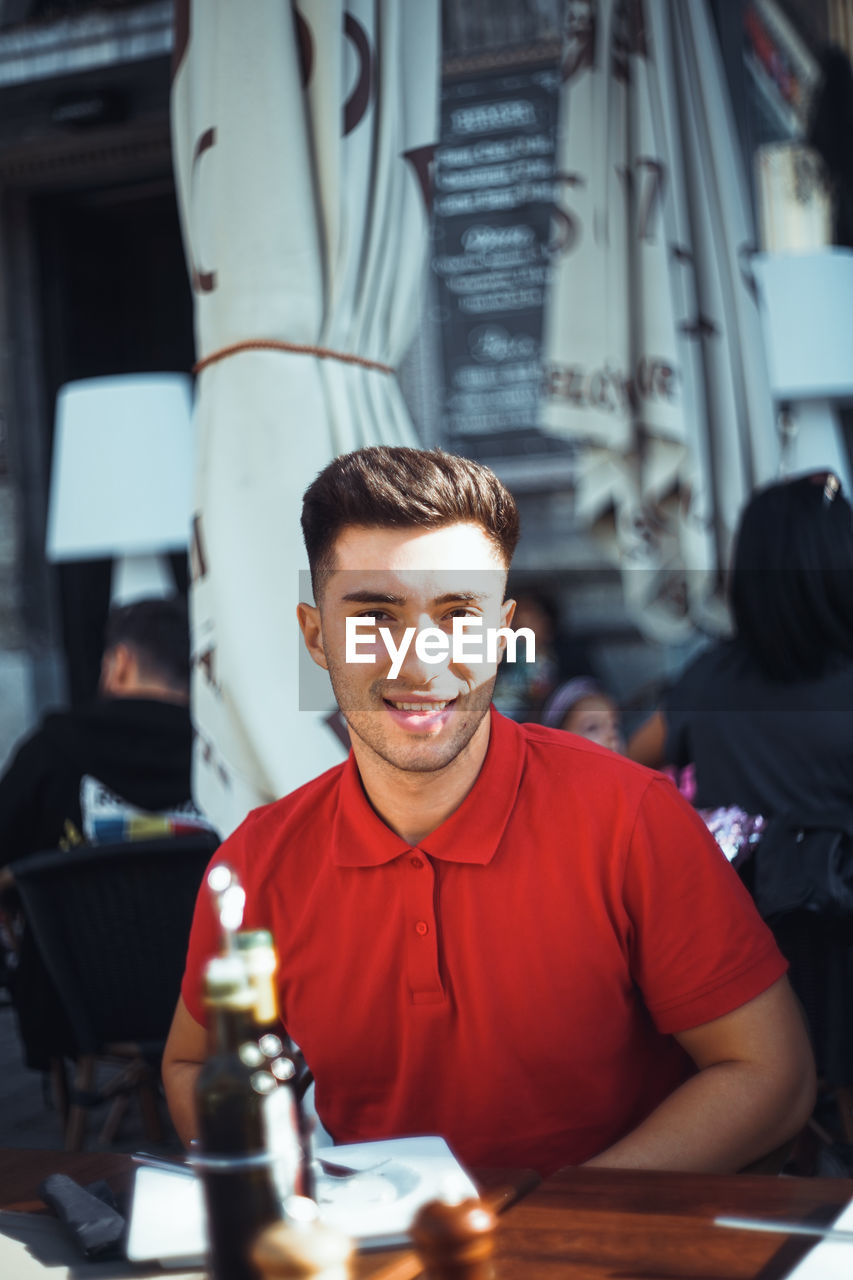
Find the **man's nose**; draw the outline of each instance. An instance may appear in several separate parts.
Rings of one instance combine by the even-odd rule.
[[[429,630],[433,632],[437,629],[435,621],[426,613],[412,622],[416,629],[415,634],[405,656],[400,673],[412,687],[425,687],[442,671],[446,669],[450,662],[451,637],[447,636],[447,655],[430,660],[420,656],[419,651],[425,643],[429,653],[434,654],[438,648],[436,636],[427,637],[425,641],[420,640],[423,632]]]

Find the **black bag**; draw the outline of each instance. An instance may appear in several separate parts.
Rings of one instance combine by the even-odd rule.
[[[819,816],[779,815],[768,820],[754,853],[752,892],[760,914],[767,920],[795,911],[808,911],[836,917],[853,917],[853,812],[846,811],[841,813],[828,812]]]

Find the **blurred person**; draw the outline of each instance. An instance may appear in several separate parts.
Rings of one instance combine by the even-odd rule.
[[[581,1161],[613,1167],[732,1170],[771,1150],[800,1129],[811,1109],[815,1081],[805,1031],[784,974],[785,963],[742,886],[699,819],[667,780],[577,736],[508,720],[491,706],[498,650],[429,660],[417,643],[392,662],[407,637],[454,631],[454,620],[478,618],[492,633],[515,622],[505,580],[519,531],[515,502],[495,475],[478,463],[438,451],[373,447],[336,458],[304,494],[302,521],[316,603],[297,606],[307,652],[328,673],[353,746],[347,761],[248,817],[213,858],[235,870],[246,892],[245,925],[271,929],[279,951],[278,990],[282,1019],[314,1073],[317,1115],[339,1144],[435,1132],[470,1166],[532,1167],[544,1172]],[[222,932],[207,888],[199,893],[182,989],[162,1066],[173,1122],[186,1143],[195,1136],[194,1086],[206,1049],[201,976]],[[376,630],[370,661],[356,661],[345,641],[356,625]]]
[[[649,765],[694,766],[696,807],[732,841],[732,852],[790,964],[789,976],[809,1019],[820,1075],[829,1087],[853,1087],[853,956],[848,915],[819,904],[834,893],[833,882],[848,880],[853,822],[853,512],[833,471],[822,471],[773,484],[755,493],[742,514],[728,587],[735,634],[699,655],[671,688],[660,709],[631,739],[629,754]]]
[[[494,703],[500,712],[519,722],[539,722],[545,703],[558,684],[574,676],[594,675],[594,664],[586,645],[567,631],[554,597],[541,587],[528,587],[517,592],[513,625],[515,629],[530,629],[535,637],[535,662],[501,663],[495,685]]]
[[[172,831],[184,809],[191,825],[197,825],[201,816],[192,804],[190,779],[192,731],[189,709],[189,633],[186,605],[177,598],[143,600],[113,609],[108,617],[97,698],[83,707],[52,711],[18,749],[0,781],[0,866],[29,853],[96,840],[120,840],[133,835]],[[174,813],[174,821],[162,815]]]
[[[576,734],[618,753],[625,752],[625,741],[622,729],[621,715],[618,705],[596,680],[590,677],[578,677],[560,685],[549,698],[542,712],[542,724]]]
[[[728,591],[734,623],[734,637],[712,645],[691,662],[666,695],[661,708],[630,737],[628,756],[651,767],[694,765],[694,805],[702,810],[731,805],[767,817],[788,811],[843,810],[853,806],[853,512],[833,472],[820,472],[769,485],[754,494],[743,512],[736,538]]]
[[[52,711],[18,749],[0,781],[0,868],[28,854],[75,845],[170,835],[209,826],[191,799],[192,728],[189,710],[189,627],[185,603],[178,598],[141,600],[112,610],[107,620],[98,695],[88,706]],[[48,1066],[45,1030],[61,1016],[39,956],[21,922],[11,876],[4,870],[0,874],[7,934],[18,939],[18,955],[10,958],[9,987],[15,1003],[28,1066],[41,1070]]]

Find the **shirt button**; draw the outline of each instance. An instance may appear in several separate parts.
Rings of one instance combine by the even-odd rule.
[[[424,867],[423,859],[418,856],[412,856],[410,859],[410,865],[416,869],[420,869]]]
[[[424,921],[417,921],[415,928],[419,936],[425,936],[429,931],[429,925]]]

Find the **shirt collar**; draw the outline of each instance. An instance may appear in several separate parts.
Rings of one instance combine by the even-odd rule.
[[[490,737],[485,760],[474,785],[459,807],[434,831],[419,843],[418,848],[429,856],[445,861],[485,865],[493,858],[513,809],[524,765],[525,743],[521,730],[515,723],[502,716],[492,707]],[[368,867],[384,865],[413,848],[385,824],[372,809],[364,791],[352,751],[342,771],[332,833],[332,861],[339,866]]]

